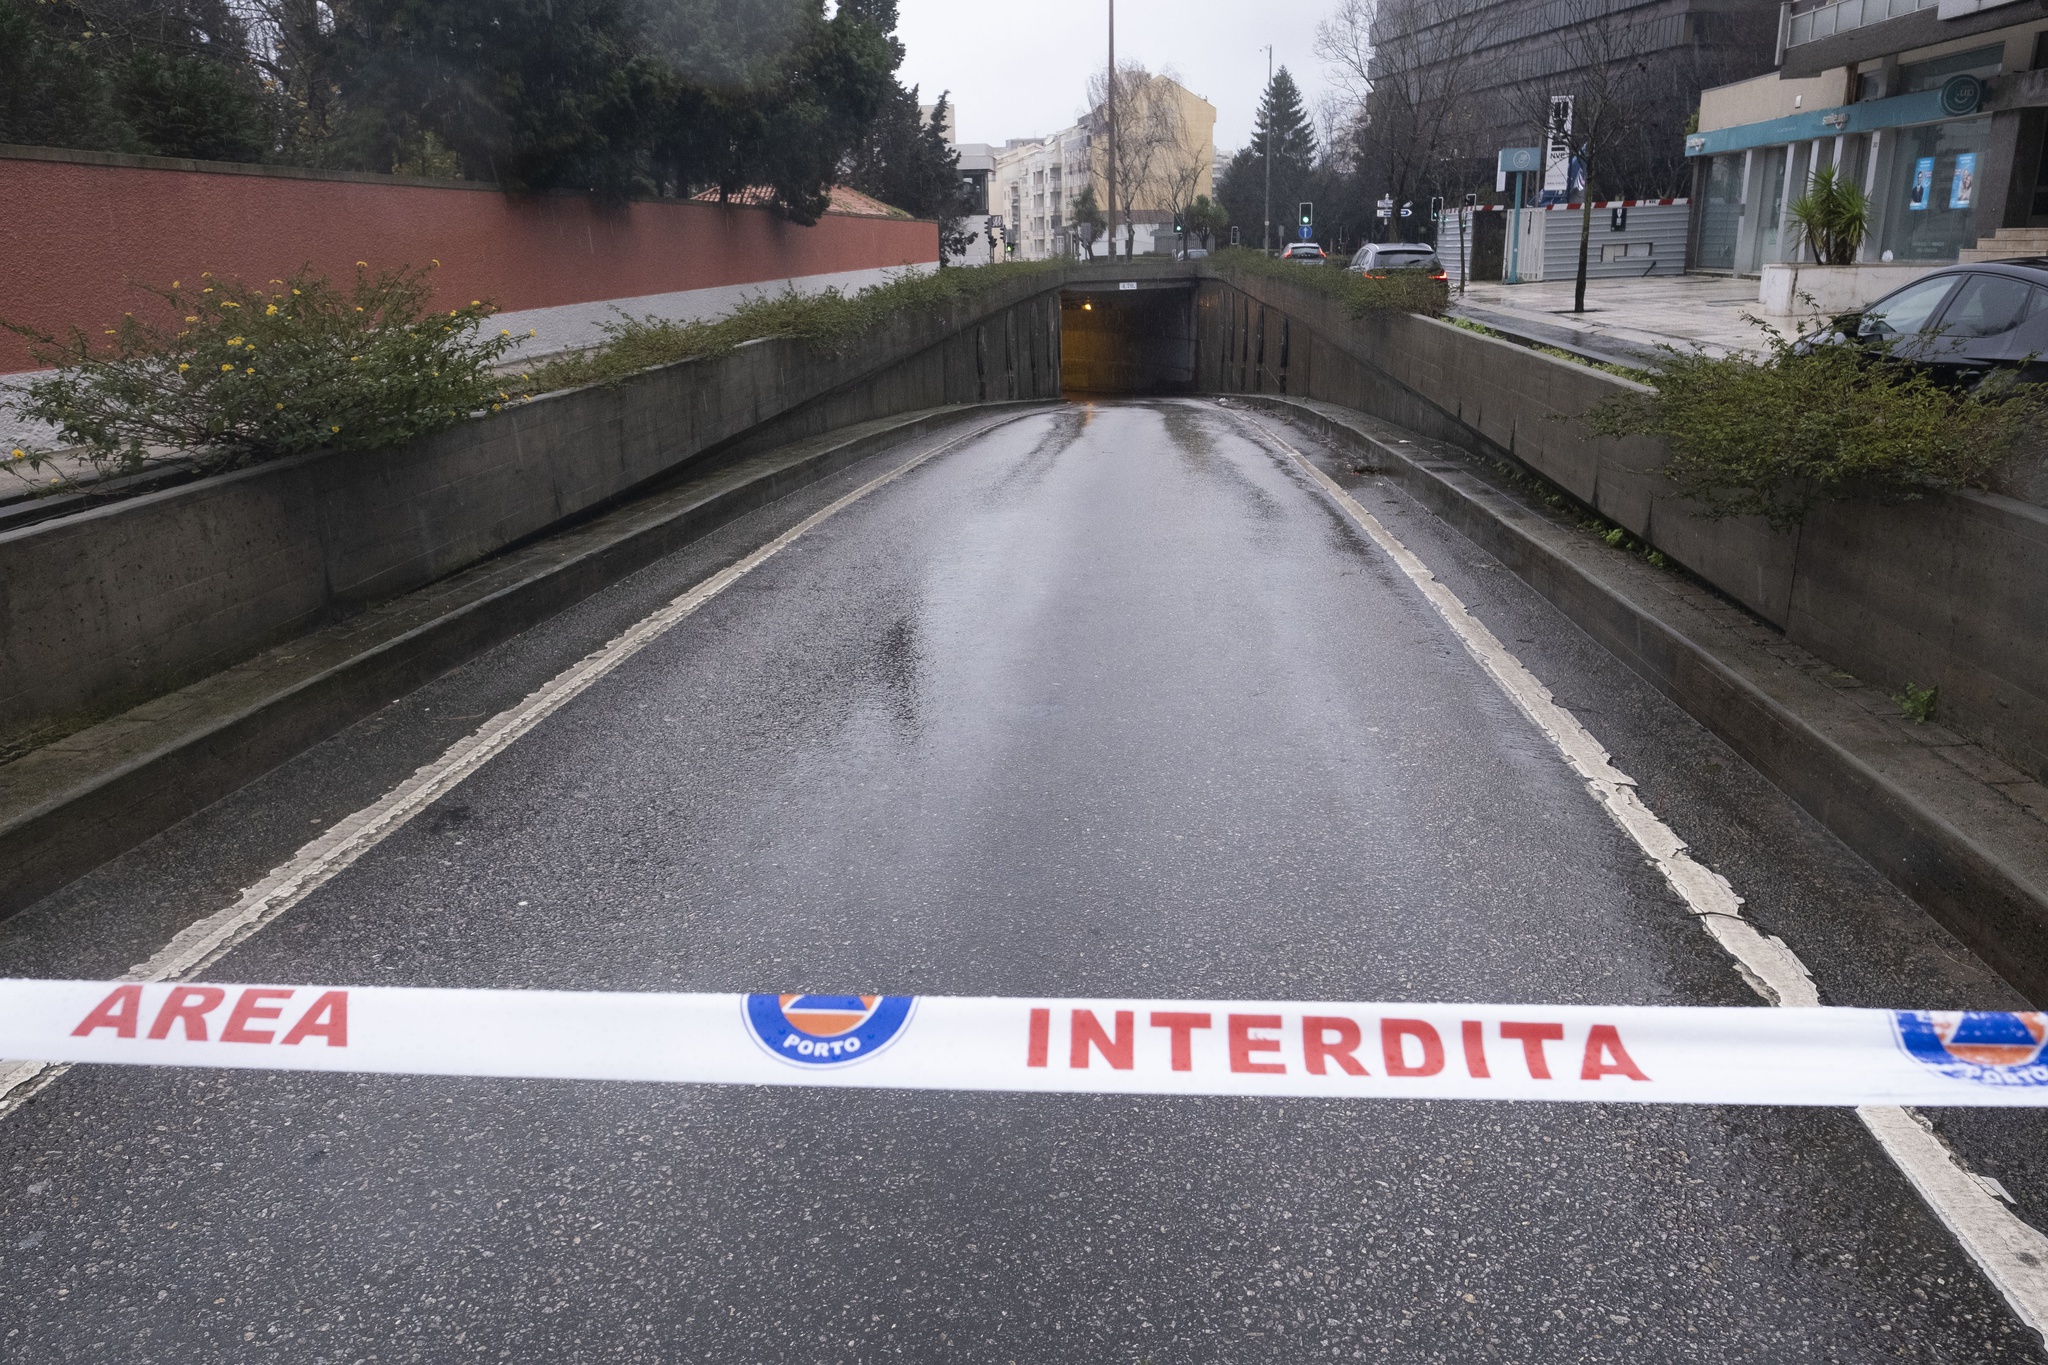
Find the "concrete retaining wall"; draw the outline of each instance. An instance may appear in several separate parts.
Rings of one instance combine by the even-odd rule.
[[[1825,660],[1892,693],[1909,684],[1940,687],[1939,718],[2041,780],[2048,780],[2048,508],[1973,490],[1891,507],[1856,504],[1824,505],[1794,531],[1776,532],[1759,519],[1707,520],[1697,515],[1661,473],[1667,454],[1656,441],[1590,439],[1576,417],[1629,384],[1604,373],[1429,319],[1398,313],[1353,319],[1342,306],[1305,288],[1261,279],[1232,283],[1211,277],[1197,298],[1198,388],[1288,394],[1343,404],[1473,451],[1519,461],[1671,557]]]
[[[400,448],[368,454],[316,453],[221,476],[0,535],[0,738],[77,722],[171,690],[319,625],[427,583],[669,477],[855,422],[950,403],[1059,395],[1058,271],[1010,283],[949,315],[906,315],[834,355],[783,339],[756,342],[724,357],[679,364],[620,384],[552,395]]]

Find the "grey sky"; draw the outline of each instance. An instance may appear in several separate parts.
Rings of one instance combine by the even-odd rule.
[[[957,0],[901,0],[899,34],[908,51],[900,78],[919,87],[926,103],[948,88],[958,109],[958,136],[964,141],[993,143],[1055,131],[1083,112],[1087,76],[1105,62],[1106,0],[1027,0],[1020,4],[962,4]],[[1218,108],[1218,150],[1232,150],[1247,143],[1265,76],[1265,44],[1275,46],[1275,64],[1287,66],[1302,86],[1311,114],[1326,82],[1313,50],[1314,28],[1331,7],[1320,0],[1284,0],[1263,4],[1234,0],[1121,0],[1117,7],[1118,56],[1175,71],[1186,86]]]

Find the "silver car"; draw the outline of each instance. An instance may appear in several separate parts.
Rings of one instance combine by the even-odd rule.
[[[1380,278],[1396,270],[1424,270],[1434,278],[1445,279],[1447,274],[1433,247],[1425,243],[1373,243],[1360,247],[1347,268],[1352,271]]]

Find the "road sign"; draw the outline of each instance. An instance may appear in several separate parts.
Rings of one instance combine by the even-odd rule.
[[[1305,241],[1311,240],[1313,233],[1312,225],[1303,225],[1298,229],[1300,240]]]
[[[1541,170],[1543,166],[1544,151],[1542,147],[1501,148],[1498,153],[1498,169],[1502,174],[1531,173]]]

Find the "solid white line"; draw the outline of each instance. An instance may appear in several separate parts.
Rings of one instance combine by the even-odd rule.
[[[529,731],[757,567],[836,514],[943,453],[1031,414],[1019,413],[988,423],[933,447],[837,499],[731,565],[684,592],[459,741],[372,804],[342,819],[244,892],[235,903],[184,928],[148,960],[131,967],[121,980],[154,982],[191,977],[316,891]],[[69,1068],[32,1062],[0,1062],[0,1117],[14,1110]]]
[[[1738,972],[1764,999],[1785,1007],[1818,1006],[1818,993],[1807,967],[1782,940],[1763,933],[1741,916],[1742,901],[1725,878],[1692,859],[1685,843],[1638,799],[1633,779],[1613,766],[1604,747],[1397,537],[1343,488],[1264,423],[1239,410],[1224,409],[1271,441],[1316,483],[1396,563],[1495,682],[1555,745],[1617,825],[1630,835],[1736,965]],[[2026,1324],[2048,1343],[2048,1237],[2014,1215],[1915,1113],[1896,1106],[1862,1106],[1857,1115],[1898,1168]]]

